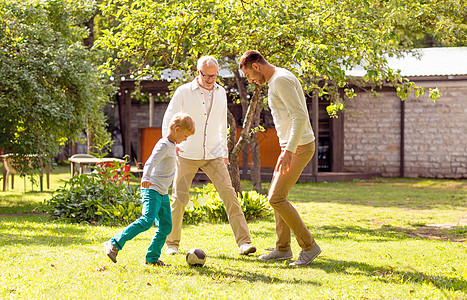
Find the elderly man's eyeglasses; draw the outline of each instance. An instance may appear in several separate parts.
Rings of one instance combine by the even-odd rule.
[[[200,70],[199,70],[204,79],[216,79],[218,76],[218,74],[212,75],[204,75],[202,71]]]

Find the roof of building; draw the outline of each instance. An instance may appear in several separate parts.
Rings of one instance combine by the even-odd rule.
[[[413,51],[419,55],[408,54],[401,58],[393,57],[387,58],[389,67],[394,70],[400,70],[402,76],[408,77],[425,76],[444,76],[467,75],[467,47],[435,47],[431,48],[420,48]],[[365,75],[367,73],[361,65],[351,70],[346,71],[346,75],[360,77]]]

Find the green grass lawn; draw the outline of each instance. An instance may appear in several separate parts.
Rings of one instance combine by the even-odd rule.
[[[54,171],[51,177],[51,189],[40,193],[37,185],[31,192],[31,183],[27,183],[25,192],[22,178],[15,178],[15,189],[0,193],[0,299],[77,299],[291,299],[467,299],[467,181],[411,179],[380,179],[342,183],[296,184],[289,197],[297,208],[324,252],[311,265],[295,269],[282,262],[262,262],[256,258],[275,244],[275,224],[273,218],[248,222],[253,240],[259,251],[247,257],[239,256],[229,224],[205,224],[184,226],[181,247],[182,255],[172,256],[162,255],[161,259],[173,266],[166,268],[143,266],[145,251],[154,233],[154,228],[128,242],[118,256],[118,263],[114,264],[104,255],[102,243],[120,231],[124,227],[96,226],[55,221],[42,214],[43,204],[61,184],[60,179],[69,179],[69,167],[63,166]],[[193,247],[201,247],[208,256],[206,265],[201,268],[188,267],[183,254]],[[295,259],[300,251],[294,239],[292,244]],[[251,188],[251,183],[242,182],[244,190]]]

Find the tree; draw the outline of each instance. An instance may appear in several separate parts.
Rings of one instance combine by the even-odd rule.
[[[98,47],[114,50],[116,55],[109,57],[103,68],[109,77],[118,66],[127,63],[134,64],[133,74],[142,77],[150,75],[155,79],[159,79],[159,72],[167,68],[194,71],[199,56],[208,54],[227,59],[226,64],[236,66],[232,68],[239,76],[235,61],[239,49],[226,47],[223,38],[233,41],[235,40],[235,33],[231,31],[234,25],[223,22],[214,21],[221,35],[213,37],[207,32],[199,31],[199,28],[208,28],[212,25],[213,17],[216,18],[216,10],[221,9],[222,13],[231,14],[230,6],[218,5],[211,1],[173,1],[163,2],[141,1],[109,1],[101,7],[104,17],[111,15],[118,16],[122,23],[111,29],[102,31],[103,36],[96,43]],[[228,168],[236,191],[241,192],[238,164],[238,157],[242,148],[249,139],[252,120],[259,98],[258,93],[250,105],[244,123],[243,130],[238,142],[235,144],[236,123],[231,114],[229,115],[230,149],[229,159],[231,163]],[[244,85],[244,81],[237,79],[237,84]],[[248,102],[246,95],[242,99],[243,104]],[[197,42],[191,39],[196,34]],[[216,43],[219,47],[215,47]]]
[[[275,1],[271,0],[247,1],[196,0],[192,1],[108,0],[102,8],[104,14],[113,14],[120,19],[120,24],[104,32],[97,43],[101,47],[115,51],[115,58],[109,58],[102,68],[109,74],[120,64],[128,63],[134,66],[132,72],[138,76],[151,76],[157,80],[161,70],[166,68],[188,70],[193,70],[198,56],[209,54],[230,61],[234,74],[237,68],[234,62],[246,49],[259,49],[272,64],[288,68],[300,76],[306,92],[329,97],[328,113],[335,118],[338,111],[344,109],[344,100],[339,91],[343,90],[349,99],[355,95],[348,83],[356,81],[345,76],[345,69],[361,65],[368,71],[363,80],[364,84],[377,86],[386,81],[398,87],[398,95],[403,99],[414,89],[419,95],[425,91],[387,67],[387,56],[400,55],[409,51],[413,45],[407,42],[414,28],[419,32],[429,32],[440,41],[465,41],[466,34],[465,25],[466,5],[459,0],[447,0],[441,5],[435,0],[325,0],[321,1],[301,0]],[[252,100],[242,99],[249,102],[241,136],[230,152],[231,165],[230,172],[235,188],[240,191],[238,176],[238,156],[248,138],[262,89],[256,88]],[[443,27],[449,23],[449,31]],[[432,96],[434,100],[438,95],[434,92]],[[235,132],[231,127],[230,134]]]
[[[96,69],[97,53],[88,51],[83,45],[83,39],[88,34],[84,27],[77,26],[87,19],[93,8],[92,0],[74,1],[58,0],[32,1],[0,1],[0,124],[0,148],[6,152],[15,154],[15,167],[23,172],[47,162],[59,152],[59,146],[69,140],[76,141],[87,125],[92,129],[94,139],[101,143],[109,138],[105,130],[105,119],[100,109],[109,98],[111,87],[104,82],[101,73]],[[30,154],[39,154],[31,159]]]

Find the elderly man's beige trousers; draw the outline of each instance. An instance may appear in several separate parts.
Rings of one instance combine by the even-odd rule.
[[[293,231],[300,247],[305,251],[311,250],[316,243],[313,237],[296,210],[287,199],[288,194],[299,178],[303,170],[313,156],[315,151],[315,141],[308,144],[299,145],[292,159],[289,172],[285,174],[281,174],[275,171],[273,177],[269,191],[269,203],[274,209],[276,224],[276,235],[277,233],[276,249],[280,251],[286,251],[291,249],[291,230]]]
[[[177,157],[177,164],[172,193],[173,201],[171,206],[172,212],[172,222],[173,224],[172,231],[167,238],[166,243],[168,247],[179,247],[181,236],[182,225],[185,208],[189,200],[189,189],[196,172],[200,169],[209,177],[224,204],[228,218],[238,246],[251,242],[248,226],[236,193],[232,185],[228,171],[223,158],[219,158],[208,160],[193,160]]]

